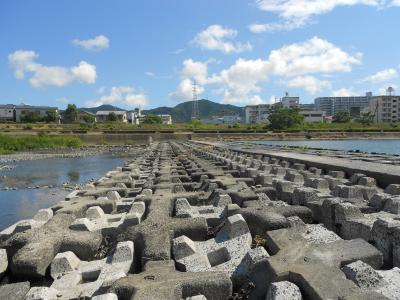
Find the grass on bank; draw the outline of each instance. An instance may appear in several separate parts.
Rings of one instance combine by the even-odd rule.
[[[49,136],[46,135],[18,136],[0,135],[0,154],[8,154],[13,153],[19,151],[26,151],[38,149],[49,148],[55,149],[56,148],[75,148],[81,146],[82,142],[79,138],[75,137]]]
[[[36,123],[0,123],[0,132],[11,133],[16,131],[29,133],[32,132],[44,132],[48,134],[53,133],[67,131],[97,132],[138,131],[172,131],[176,132],[197,130],[216,131],[242,132],[246,131],[253,132],[266,132],[272,130],[264,124],[205,124],[201,122],[189,123],[175,123],[171,125],[151,124],[134,125],[120,122],[99,122],[94,124],[78,123],[66,124]],[[349,122],[345,123],[305,123],[289,128],[282,130],[278,130],[275,132],[293,132],[334,131],[347,132],[358,131],[362,132],[371,131],[389,131],[391,132],[400,131],[400,123],[391,124],[389,123],[373,123],[369,125],[363,124],[356,122]]]

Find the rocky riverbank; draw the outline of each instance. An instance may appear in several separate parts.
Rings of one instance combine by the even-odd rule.
[[[0,155],[0,171],[9,169],[14,167],[9,165],[4,165],[7,163],[20,161],[27,160],[31,160],[53,158],[72,158],[92,156],[102,154],[109,154],[128,155],[135,146],[125,145],[126,146],[100,145],[98,146],[86,146],[78,148],[71,148],[49,149],[42,149],[35,151],[27,151],[4,155]]]

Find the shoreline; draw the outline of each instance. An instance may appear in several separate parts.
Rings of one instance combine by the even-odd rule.
[[[105,154],[122,154],[130,151],[128,150],[134,147],[129,145],[124,146],[120,145],[97,145],[95,146],[84,146],[77,148],[68,148],[46,149],[41,149],[30,151],[25,151],[8,154],[0,155],[0,171],[7,170],[8,165],[4,165],[5,163],[9,163],[21,161],[32,160],[46,159],[53,158],[73,158],[86,157]]]

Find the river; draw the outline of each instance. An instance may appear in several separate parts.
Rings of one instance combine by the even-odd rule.
[[[369,152],[384,153],[389,154],[400,155],[400,139],[377,139],[373,140],[355,139],[349,140],[297,140],[285,141],[281,140],[271,141],[257,141],[253,143],[268,145],[280,145],[293,146],[313,148],[318,148],[340,150],[350,151],[351,150],[359,150],[363,152]]]
[[[83,183],[93,179],[97,179],[101,177],[110,170],[114,169],[118,166],[122,166],[126,158],[110,155],[99,155],[95,156],[74,158],[54,158],[15,162],[6,164],[16,167],[11,170],[0,170],[0,231],[20,220],[30,218],[41,208],[47,208],[64,199],[64,197],[70,192],[63,189],[63,184],[68,183],[74,185]],[[8,191],[3,189],[8,187]]]

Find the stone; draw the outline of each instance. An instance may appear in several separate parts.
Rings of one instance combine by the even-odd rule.
[[[91,300],[118,300],[118,298],[116,294],[112,293],[109,293],[105,294],[92,297]]]
[[[0,279],[2,278],[8,267],[8,262],[7,253],[5,249],[0,249]]]
[[[226,223],[218,233],[215,238],[202,242],[195,242],[184,236],[179,237],[174,239],[172,249],[174,257],[178,267],[182,270],[188,272],[223,271],[228,273],[232,278],[234,285],[240,286],[247,274],[252,268],[254,263],[258,260],[257,256],[264,258],[269,256],[263,247],[257,250],[251,249],[252,238],[248,227],[245,221],[241,215],[237,214],[228,218]]]
[[[400,214],[400,197],[395,197],[397,198],[388,198],[386,202],[385,203],[383,210],[390,213],[396,214]]]
[[[294,284],[288,281],[283,281],[279,282],[271,283],[268,290],[268,295],[266,299],[267,300],[303,300],[302,295],[299,288]]]
[[[360,185],[372,187],[376,186],[376,182],[375,178],[369,177],[360,177],[358,181],[358,185]]]
[[[196,273],[186,272],[176,272],[173,261],[166,260],[164,261],[148,261],[144,266],[144,270],[139,274],[130,274],[126,277],[117,280],[112,286],[111,291],[117,295],[119,299],[123,299],[128,295],[134,295],[133,299],[154,300],[163,300],[168,299],[175,300],[179,300],[198,295],[203,295],[209,300],[227,299],[232,293],[232,283],[228,275],[224,272],[200,272]]]
[[[384,284],[380,281],[382,281],[382,276],[377,272],[369,265],[363,262],[358,260],[359,261],[354,262],[343,267],[342,269],[347,278],[351,280],[358,285],[361,289],[366,290],[376,288]]]
[[[32,219],[26,220],[22,220],[12,225],[0,232],[0,241],[4,241],[11,237],[13,235],[19,232],[21,232],[34,228],[38,228],[42,226],[48,222],[53,216],[53,212],[51,208],[47,209],[42,209],[37,212]]]
[[[56,299],[58,298],[57,293],[57,292],[54,288],[44,287],[32,287],[27,294],[25,298],[25,300],[49,300]]]
[[[97,252],[102,240],[101,234],[96,232],[76,232],[69,229],[68,227],[75,219],[73,215],[65,214],[57,214],[51,220],[41,227],[15,234],[2,245],[7,249],[8,255],[11,259],[9,263],[11,272],[15,276],[30,278],[40,277],[45,275],[47,268],[60,250],[67,251],[72,251],[82,259],[89,259]]]
[[[357,289],[356,285],[351,281],[344,277],[340,267],[344,262],[349,263],[357,260],[361,260],[370,264],[378,268],[382,266],[382,254],[371,245],[361,239],[347,240],[339,240],[325,244],[318,244],[308,241],[301,237],[301,232],[297,233],[294,229],[287,228],[267,232],[267,250],[272,256],[267,258],[268,264],[266,272],[269,274],[267,284],[277,281],[291,280],[299,287],[305,299],[336,299],[353,294]]]
[[[27,281],[23,282],[21,282],[2,285],[0,285],[0,299],[21,300],[25,299],[25,297],[28,292],[30,288],[30,283]]]
[[[390,184],[390,185],[386,187],[385,192],[386,193],[390,194],[391,195],[400,195],[400,184]]]
[[[90,298],[98,292],[109,288],[118,279],[126,276],[130,269],[134,259],[134,249],[132,241],[127,241],[118,243],[113,254],[101,260],[87,261],[80,261],[77,257],[73,257],[70,252],[66,253],[59,253],[52,262],[51,269],[51,275],[54,280],[49,289],[56,291],[57,296],[66,299]]]

